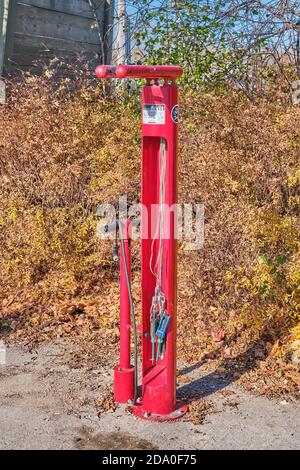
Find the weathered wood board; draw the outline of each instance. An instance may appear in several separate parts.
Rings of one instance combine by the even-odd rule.
[[[63,13],[51,10],[39,8],[19,3],[17,8],[17,12],[15,28],[15,33],[34,36],[42,36],[59,39],[75,41],[79,39],[81,43],[95,44],[99,44],[99,38],[96,29],[94,26],[95,21],[85,17]]]
[[[93,13],[87,0],[5,0],[14,5],[13,14],[15,18],[10,18],[13,28],[9,40],[9,49],[4,66],[9,72],[15,69],[25,70],[36,66],[37,61],[41,59],[45,63],[55,56],[72,60],[79,53],[90,61],[92,66],[102,60],[101,56],[104,49],[104,60],[108,59],[111,46],[110,36],[112,35],[112,14],[110,10],[113,6],[112,0],[98,0],[94,2],[97,8]],[[99,36],[99,32],[102,38],[102,45]],[[96,12],[97,22],[94,17]]]
[[[74,15],[78,15],[93,19],[93,15],[90,9],[88,2],[84,0],[25,0],[21,3],[47,9],[53,11],[72,14]]]

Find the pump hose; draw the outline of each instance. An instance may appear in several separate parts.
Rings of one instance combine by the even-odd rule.
[[[125,252],[125,244],[123,236],[123,231],[122,222],[123,221],[119,220],[119,227],[121,243],[121,248],[123,260],[126,281],[130,306],[131,320],[133,329],[134,345],[134,401],[133,399],[134,405],[137,400],[138,378],[138,356],[137,333],[137,328],[136,321],[134,304],[131,287],[129,276],[128,267]]]

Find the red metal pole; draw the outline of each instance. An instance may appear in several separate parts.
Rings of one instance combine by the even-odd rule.
[[[174,78],[172,79],[178,78],[182,76],[182,68],[178,66],[143,66],[133,65],[129,66],[123,65],[118,65],[116,68],[116,78],[145,78],[149,79],[158,78]]]
[[[154,66],[120,65],[116,66],[112,65],[99,65],[96,69],[95,73],[99,79],[108,78],[144,78],[148,79],[161,78],[165,78],[174,79],[182,77],[182,68],[178,66]]]
[[[142,128],[143,140],[142,165],[142,225],[141,230],[143,235],[143,226],[151,227],[151,232],[148,237],[142,239],[142,308],[143,332],[149,333],[150,327],[150,313],[152,298],[156,284],[156,280],[150,268],[151,253],[157,220],[153,220],[151,208],[154,204],[159,204],[161,166],[160,162],[162,143],[166,153],[165,186],[165,195],[163,203],[165,204],[164,227],[170,229],[165,231],[163,242],[163,250],[162,291],[165,296],[167,313],[171,318],[166,337],[164,355],[153,365],[151,355],[151,340],[149,334],[143,335],[142,396],[142,404],[135,407],[134,413],[142,418],[157,421],[163,421],[175,419],[183,415],[186,411],[186,407],[179,407],[176,402],[176,334],[177,312],[177,242],[174,231],[175,227],[174,213],[171,209],[177,202],[178,163],[177,158],[178,136],[178,89],[175,83],[170,84],[166,83],[162,86],[156,85],[148,85],[143,88],[142,98],[143,112],[143,124]],[[159,250],[159,240],[155,239],[154,246],[155,260]]]
[[[129,279],[130,281],[131,271],[131,260],[130,245],[131,241],[130,236],[130,221],[127,220],[118,222],[123,224],[119,234],[123,236],[125,259],[124,259],[122,246],[120,246],[120,364],[115,367],[114,372],[114,397],[116,402],[121,403],[126,403],[130,400],[134,400],[134,368],[130,363],[130,328],[131,330],[130,303],[126,277],[125,264],[126,262]]]
[[[120,249],[120,368],[125,369],[130,368],[130,330],[131,326],[130,309],[130,303],[125,272],[125,261],[126,261],[129,277],[131,276],[131,261],[130,246],[129,225],[129,221],[125,221],[123,224],[123,234],[125,253],[125,260],[124,260],[121,246]]]

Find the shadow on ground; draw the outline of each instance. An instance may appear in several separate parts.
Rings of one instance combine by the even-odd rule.
[[[256,364],[255,355],[257,348],[261,348],[262,344],[267,340],[260,337],[249,346],[245,352],[232,358],[225,358],[216,370],[191,382],[179,388],[177,394],[179,399],[183,398],[188,402],[208,396],[225,388],[238,380],[246,373],[256,368]],[[179,374],[184,375],[189,374],[201,368],[206,363],[206,357],[205,357],[196,363],[181,370]],[[233,338],[231,338],[230,343],[236,341],[237,335]]]

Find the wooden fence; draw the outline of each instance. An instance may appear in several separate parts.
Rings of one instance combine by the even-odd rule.
[[[72,61],[80,54],[88,61],[92,68],[98,62],[109,63],[111,59],[114,0],[70,0],[0,0],[0,26],[2,30],[0,37],[0,74],[17,70],[27,71],[37,66],[38,61],[46,62],[55,56],[68,62]]]

